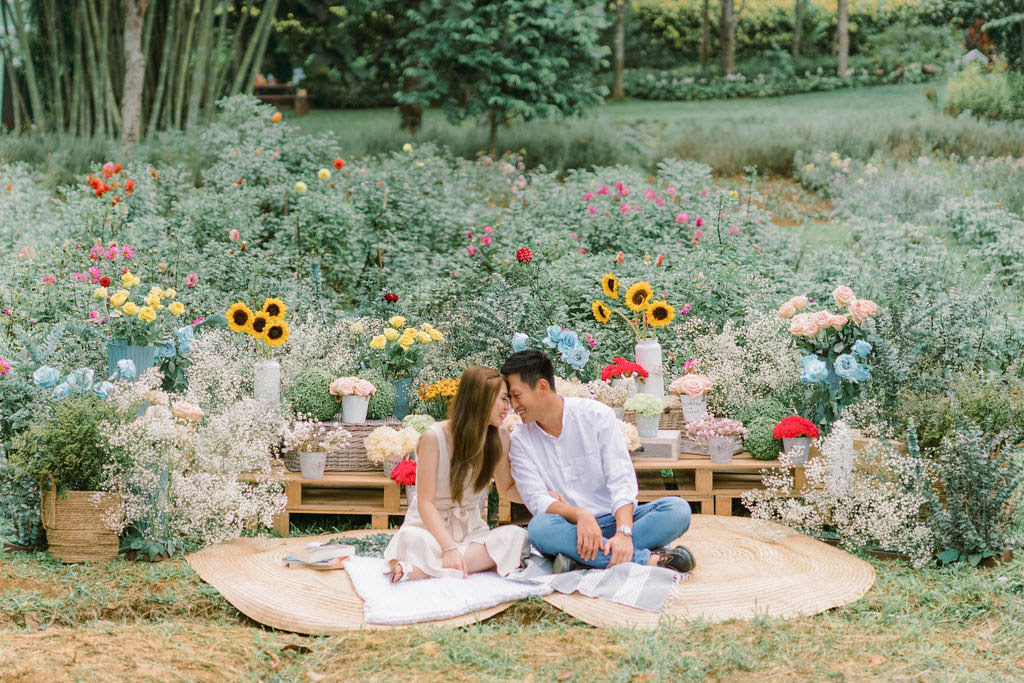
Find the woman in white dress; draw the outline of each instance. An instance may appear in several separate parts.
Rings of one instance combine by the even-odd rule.
[[[530,549],[526,529],[511,525],[490,529],[481,514],[486,511],[488,490],[492,477],[501,491],[514,490],[508,457],[510,434],[500,426],[508,408],[507,388],[503,377],[494,369],[474,364],[463,373],[447,419],[431,426],[420,438],[416,452],[417,464],[415,493],[411,495],[405,521],[385,550],[392,582],[445,576],[464,577],[471,573],[494,570],[504,577],[522,564]]]

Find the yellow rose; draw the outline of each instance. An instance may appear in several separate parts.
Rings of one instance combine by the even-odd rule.
[[[163,289],[154,285],[149,291],[149,295],[153,297],[162,298],[165,296]]]
[[[325,168],[321,168],[318,172],[318,179],[325,181],[327,180],[332,176],[329,170]]]
[[[148,306],[143,306],[138,312],[138,317],[142,320],[148,323],[155,321],[157,316],[155,311],[152,307]]]
[[[118,307],[122,306],[126,302],[129,295],[129,290],[121,289],[116,292],[111,298],[110,302],[114,307]]]
[[[738,192],[734,190],[732,190],[728,193],[729,197],[733,199],[737,199],[739,196]]]
[[[389,327],[384,329],[383,334],[385,338],[389,341],[393,341],[399,338],[399,333],[395,328]]]
[[[129,286],[129,284],[134,277],[131,271],[125,271],[121,277],[123,283],[127,286]]]
[[[431,339],[430,335],[424,332],[417,333],[417,339],[420,343],[425,344],[430,343]]]
[[[407,142],[402,147],[402,151],[407,152],[407,153],[412,151],[412,146],[411,144]]]
[[[139,308],[134,302],[128,301],[123,305],[123,310],[126,315],[135,315],[139,312]]]
[[[387,341],[386,337],[382,335],[378,335],[371,340],[368,344],[373,348],[379,350],[385,348]]]
[[[171,314],[175,316],[179,316],[183,314],[185,310],[184,306],[180,301],[175,301],[168,306],[168,310]]]
[[[167,289],[163,291],[162,297],[172,299],[176,298],[177,294],[176,289],[170,288],[172,289]]]
[[[397,315],[392,317],[389,321],[390,325],[395,328],[399,328],[404,327],[406,323],[406,319],[402,316]]]
[[[435,329],[429,333],[432,340],[435,341],[440,341],[443,339],[443,335]]]
[[[147,306],[157,310],[163,309],[163,305],[161,302],[160,297],[150,294],[144,298],[144,302]]]
[[[107,287],[97,287],[93,293],[94,298],[101,299],[106,299],[109,295]]]
[[[308,190],[307,186],[303,181],[299,181],[295,183],[294,189],[299,193],[303,194]]]
[[[415,338],[409,337],[403,337],[398,340],[398,343],[403,349],[408,350],[415,342]]]

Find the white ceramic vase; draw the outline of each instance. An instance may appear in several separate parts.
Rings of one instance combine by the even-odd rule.
[[[808,461],[811,438],[807,437],[798,437],[796,438],[786,438],[782,439],[784,452],[788,455],[792,465],[803,465]]]
[[[280,400],[280,388],[281,370],[280,363],[273,359],[263,359],[256,362],[254,369],[254,396],[257,401],[271,408],[278,408]]]
[[[345,395],[342,399],[343,422],[357,424],[361,424],[366,422],[369,397],[365,396]]]
[[[649,375],[646,379],[638,378],[639,392],[646,393],[661,398],[665,396],[664,385],[664,372],[662,360],[662,346],[655,340],[645,340],[636,344],[635,349],[636,362],[645,368]]]
[[[299,455],[301,472],[303,479],[319,479],[323,478],[327,454],[324,452],[300,452]]]
[[[653,416],[647,416],[637,413],[636,416],[636,425],[638,433],[641,438],[652,438],[657,437],[660,418],[660,413]]]

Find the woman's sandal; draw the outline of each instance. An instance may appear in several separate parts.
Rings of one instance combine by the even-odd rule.
[[[409,580],[409,577],[413,570],[412,564],[402,561],[396,561],[392,569],[390,581],[392,583],[398,583]]]

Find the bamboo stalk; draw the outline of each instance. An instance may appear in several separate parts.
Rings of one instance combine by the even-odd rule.
[[[229,46],[227,42],[227,27],[230,14],[225,8],[221,13],[218,23],[215,47],[211,56],[211,68],[210,79],[206,92],[206,97],[202,108],[204,121],[210,121],[213,116],[216,102],[224,86],[223,80],[229,60]],[[243,17],[243,23],[246,16],[247,12]]]
[[[168,3],[166,29],[163,33],[163,49],[156,89],[151,107],[148,131],[158,130],[161,111],[164,107],[164,100],[169,74],[169,69],[171,61],[171,50],[174,43],[176,28],[175,19],[177,15],[175,11],[175,3]]]
[[[256,52],[253,59],[251,71],[247,80],[245,92],[249,94],[253,92],[255,78],[259,74],[262,60],[265,53],[266,49],[272,29],[273,18],[277,8],[278,0],[267,0],[260,17],[260,21],[263,25],[263,29]]]
[[[104,95],[105,101],[105,108],[109,117],[111,133],[117,135],[121,127],[121,120],[120,109],[113,85],[113,76],[111,72],[110,52],[111,46],[109,40],[111,33],[107,28],[111,26],[110,19],[111,0],[105,0],[102,7],[102,20],[96,24],[98,52],[105,89]],[[122,49],[118,54],[124,54]],[[98,18],[98,14],[93,15]]]
[[[188,110],[186,118],[186,127],[191,128],[198,122],[199,109],[204,93],[204,89],[207,85],[210,62],[211,43],[213,39],[213,21],[214,17],[213,4],[217,0],[198,0],[197,7],[200,13],[199,36],[196,59],[194,66]]]
[[[231,87],[228,94],[233,96],[241,91],[250,68],[250,63],[254,58],[257,42],[256,38],[260,31],[264,17],[262,14],[253,30],[253,34],[248,42],[244,55],[236,73]]]
[[[152,31],[159,4],[158,0],[153,0],[149,6],[148,10],[145,16],[145,20],[140,47],[148,65],[153,61],[151,58],[151,43],[153,31]],[[140,115],[140,136],[144,137],[148,133],[148,129],[145,127],[146,119],[147,104],[151,104],[147,97],[152,89],[145,86],[152,69],[147,67],[146,72],[147,78],[144,82],[142,100],[142,105]]]
[[[83,85],[87,94],[93,94],[87,98],[92,102],[93,119],[91,123],[91,135],[106,136],[106,125],[101,103],[99,98],[94,95],[98,84],[94,81],[98,73],[93,33],[90,27],[90,0],[82,0],[80,4],[82,11],[80,17],[84,26],[83,53],[85,57],[85,70],[82,75],[88,74],[89,83]]]
[[[22,0],[15,0],[10,3],[15,23],[15,29],[20,49],[24,60],[25,68],[26,84],[32,111],[32,118],[39,130],[47,130],[45,111],[39,89],[34,62],[31,55],[29,39],[25,27],[24,15],[21,9]]]
[[[42,12],[46,26],[46,31],[50,52],[49,68],[52,81],[52,87],[54,128],[59,131],[65,130],[65,118],[64,95],[62,86],[64,63],[59,54],[57,39],[58,31],[57,32],[58,23],[55,16],[57,11],[53,0],[44,0]]]
[[[188,25],[185,37],[185,43],[182,52],[182,57],[175,101],[174,120],[174,127],[180,130],[185,104],[185,86],[190,70],[192,42],[196,26],[196,16],[194,3],[190,1]]]

